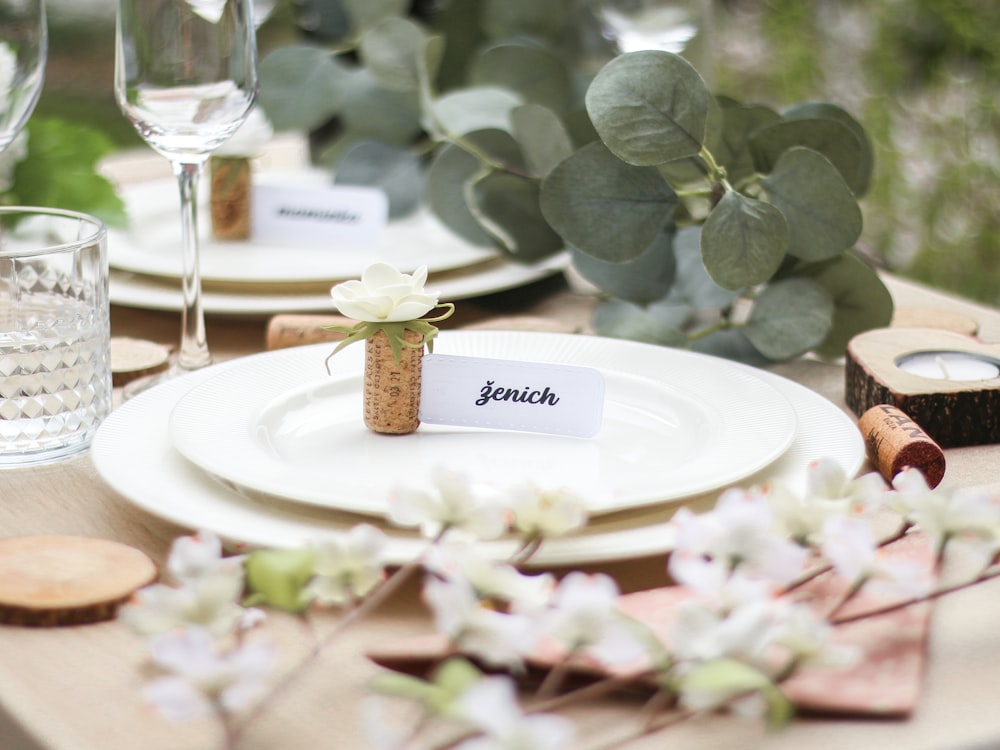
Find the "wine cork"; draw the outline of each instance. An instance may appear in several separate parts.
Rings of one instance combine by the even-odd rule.
[[[222,240],[247,240],[251,233],[251,197],[252,193],[251,166],[249,158],[211,157],[210,162],[210,188],[211,192],[210,207],[212,230],[215,237]]]
[[[864,437],[868,456],[884,478],[889,482],[904,468],[909,467],[922,471],[929,487],[936,487],[944,476],[946,465],[944,454],[939,445],[927,435],[919,425],[897,407],[887,404],[880,404],[867,409],[859,420],[859,427]]]
[[[396,362],[387,336],[382,330],[366,340],[363,402],[364,406],[364,421],[367,427],[376,433],[395,434],[406,434],[415,431],[419,425],[419,412],[421,388],[423,347],[416,348],[404,347],[400,361]],[[408,330],[404,332],[406,341],[414,344],[421,343],[424,338],[421,334]]]
[[[281,314],[273,316],[268,322],[265,343],[267,351],[321,342],[335,342],[344,338],[346,334],[336,331],[324,330],[325,326],[340,326],[351,327],[356,321],[338,315]]]

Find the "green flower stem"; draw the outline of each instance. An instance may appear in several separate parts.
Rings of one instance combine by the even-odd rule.
[[[396,322],[376,321],[360,321],[353,326],[324,326],[322,330],[329,330],[345,334],[345,338],[339,343],[325,361],[328,373],[330,370],[329,361],[337,353],[350,344],[370,338],[380,331],[385,333],[389,341],[396,362],[400,363],[403,348],[421,348],[426,344],[428,351],[433,351],[433,340],[439,330],[434,324],[449,318],[455,311],[455,305],[451,303],[442,303],[432,309],[442,308],[446,311],[435,317]],[[416,344],[405,341],[405,333],[408,329],[423,336],[423,340]]]
[[[740,326],[727,319],[722,319],[697,331],[695,331],[687,335],[687,339],[689,343],[705,338],[715,333]]]

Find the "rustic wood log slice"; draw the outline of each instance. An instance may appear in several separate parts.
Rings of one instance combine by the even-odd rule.
[[[132,547],[109,540],[76,536],[47,535],[43,536],[17,537],[0,540],[0,623],[40,627],[93,623],[114,618],[119,606],[138,589],[154,581],[158,574],[157,566],[146,554]]]
[[[170,348],[152,341],[122,337],[112,337],[110,344],[110,353],[113,385],[118,388],[141,377],[160,373],[169,366]]]

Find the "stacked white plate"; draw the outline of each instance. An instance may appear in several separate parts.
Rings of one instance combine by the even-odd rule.
[[[212,236],[207,204],[208,192],[203,183],[200,203],[199,250],[205,312],[232,315],[267,315],[285,312],[334,311],[328,289],[338,281],[359,277],[366,266],[375,261],[385,261],[407,273],[424,264],[430,272],[429,285],[445,300],[454,301],[517,287],[562,271],[569,264],[566,252],[532,264],[517,264],[492,247],[474,246],[447,229],[425,207],[403,218],[390,221],[376,246],[285,245],[258,241],[219,241]],[[174,180],[148,182],[125,187],[121,192],[131,222],[125,229],[109,229],[109,256],[111,268],[111,300],[114,304],[151,309],[177,310],[181,307],[180,279],[182,268],[178,188]],[[287,172],[263,172],[254,176],[255,185],[318,186],[329,183],[329,174],[320,170],[306,169]]]
[[[592,439],[425,425],[409,436],[371,434],[362,423],[363,346],[355,344],[335,356],[330,376],[323,365],[331,346],[323,344],[264,353],[217,365],[149,390],[117,409],[100,428],[91,451],[100,475],[124,497],[153,514],[193,529],[209,529],[240,545],[285,547],[305,544],[364,521],[380,526],[390,536],[389,557],[396,563],[414,557],[424,544],[413,531],[392,527],[387,518],[389,495],[400,484],[429,486],[431,468],[436,465],[462,470],[473,480],[499,485],[529,478],[541,487],[570,487],[589,499],[591,520],[586,529],[573,537],[546,541],[532,562],[540,566],[577,564],[661,553],[666,545],[665,523],[681,504],[709,508],[723,488],[779,481],[803,489],[809,463],[823,457],[832,458],[851,476],[862,464],[865,449],[855,423],[831,402],[798,384],[767,372],[704,355],[614,339],[549,333],[444,331],[436,342],[435,353],[590,366],[605,374],[606,398],[602,430]],[[505,540],[486,544],[498,558],[511,554],[516,542]]]

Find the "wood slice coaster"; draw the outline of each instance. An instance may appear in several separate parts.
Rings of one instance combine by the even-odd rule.
[[[110,344],[110,351],[113,386],[120,387],[139,378],[164,371],[169,366],[170,348],[155,342],[124,337],[112,337]]]
[[[0,540],[0,623],[40,627],[92,623],[114,618],[119,606],[138,589],[154,581],[159,573],[157,567],[149,557],[135,548],[109,540],[72,536],[48,535],[44,536],[16,537]]]

